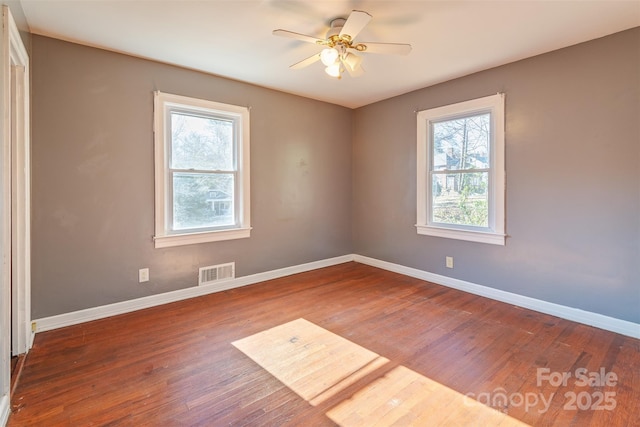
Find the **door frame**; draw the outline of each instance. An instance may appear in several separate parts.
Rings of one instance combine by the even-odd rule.
[[[0,168],[0,185],[2,192],[0,211],[0,305],[2,312],[0,319],[0,359],[2,363],[0,367],[0,425],[4,424],[10,408],[10,356],[25,353],[31,348],[34,335],[31,328],[30,267],[30,118],[29,94],[30,80],[29,57],[8,6],[2,5],[2,36],[0,54],[0,76],[1,80],[0,93]]]

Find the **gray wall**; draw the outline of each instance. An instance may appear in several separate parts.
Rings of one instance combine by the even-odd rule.
[[[197,267],[236,260],[239,277],[352,252],[536,298],[640,323],[640,29],[636,29],[482,72],[371,105],[354,111],[204,74],[38,36],[32,36],[33,284],[33,319],[196,285]],[[248,239],[163,249],[153,249],[153,178],[152,93],[154,89],[252,107],[252,237]],[[507,216],[508,243],[503,247],[417,235],[415,228],[416,111],[491,94],[506,92]],[[149,266],[152,280],[146,284],[137,284],[137,269]],[[455,270],[444,268],[444,257],[454,256]]]
[[[640,322],[640,27],[607,37],[468,76],[357,109],[354,119],[353,160],[353,245],[356,253],[507,291],[634,322]],[[417,235],[414,225],[416,221],[416,111],[497,93],[506,92],[507,243],[504,247]],[[446,255],[454,257],[455,269],[445,269]]]
[[[34,35],[32,39],[32,225],[32,318],[39,318],[197,285],[198,267],[236,261],[237,277],[351,253],[351,158],[352,110],[188,70]],[[251,238],[155,250],[151,239],[154,231],[152,106],[154,89],[162,91],[251,107],[251,212],[253,229]],[[150,267],[150,283],[137,283],[138,268]]]

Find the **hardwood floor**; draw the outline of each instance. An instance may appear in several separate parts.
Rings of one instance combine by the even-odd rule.
[[[9,426],[100,425],[151,426],[229,425],[276,426],[336,426],[327,414],[340,413],[351,397],[370,394],[372,386],[402,370],[418,374],[440,399],[441,416],[451,413],[466,414],[465,398],[471,397],[531,426],[640,426],[640,341],[635,339],[501,303],[357,263],[345,264],[48,332],[38,334],[13,397]],[[297,319],[302,319],[389,360],[314,406],[295,393],[231,343]],[[463,425],[484,425],[468,416]],[[455,397],[443,399],[445,389]],[[559,376],[570,374],[563,384]]]

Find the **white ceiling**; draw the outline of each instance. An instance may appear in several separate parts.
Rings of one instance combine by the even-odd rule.
[[[635,27],[640,25],[640,0],[625,1],[545,0],[513,1],[350,0],[315,1],[283,0],[20,0],[30,32],[178,65],[311,98],[354,108],[468,74]],[[340,80],[327,77],[320,62],[301,70],[291,70],[288,66],[320,51],[320,46],[271,35],[273,29],[283,29],[323,38],[332,18],[347,17],[353,9],[366,11],[374,17],[355,41],[410,43],[414,50],[407,56],[364,54],[365,76],[353,78],[346,75]]]

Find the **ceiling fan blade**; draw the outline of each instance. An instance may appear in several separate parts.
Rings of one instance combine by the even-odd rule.
[[[405,55],[409,54],[412,48],[410,44],[388,43],[362,42],[357,44],[366,46],[366,49],[362,50],[362,52],[369,53],[388,54]]]
[[[355,39],[356,37],[361,31],[369,22],[372,18],[372,16],[366,12],[363,11],[353,10],[344,25],[338,36],[343,37],[346,35],[350,36],[351,40]]]
[[[280,29],[276,29],[278,30],[273,30],[272,34],[278,36],[290,38],[310,43],[321,44],[325,42],[325,40],[311,36]]]
[[[290,66],[291,69],[300,69],[308,66],[320,60],[320,53],[317,53],[301,61]]]

